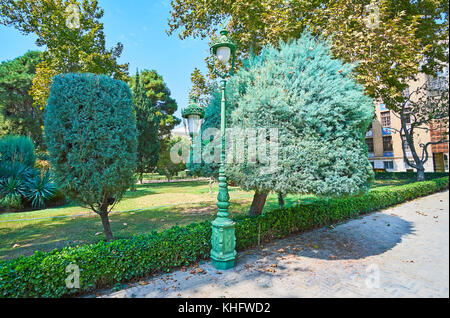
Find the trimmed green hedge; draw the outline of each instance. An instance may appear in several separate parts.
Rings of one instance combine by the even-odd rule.
[[[375,179],[383,180],[388,179],[416,179],[417,177],[417,172],[375,172]],[[425,172],[425,176],[426,180],[429,180],[437,178],[448,177],[450,173],[446,172]]]
[[[50,252],[36,252],[34,255],[0,262],[0,297],[59,297],[76,293],[75,289],[67,290],[65,280],[69,274],[65,270],[68,265],[75,264],[80,268],[80,288],[77,292],[83,292],[146,276],[159,271],[169,271],[176,267],[190,264],[209,257],[211,229],[210,222],[194,223],[184,227],[175,227],[158,233],[156,232],[131,238],[74,247],[68,247]],[[336,199],[318,199],[308,204],[273,210],[256,217],[244,217],[236,218],[237,249],[241,250],[258,244],[258,235],[262,243],[291,234],[341,221],[362,214],[397,204],[448,188],[449,178],[445,177],[423,182],[388,188],[374,189],[365,195]]]

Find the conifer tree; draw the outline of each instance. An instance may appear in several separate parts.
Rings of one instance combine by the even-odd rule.
[[[133,173],[136,167],[137,134],[132,92],[124,82],[113,79],[105,75],[83,74],[59,74],[53,80],[44,116],[45,132],[45,141],[48,148],[50,162],[58,188],[72,201],[99,214],[104,228],[104,232],[107,240],[112,240],[113,236],[108,216],[111,210],[121,199],[133,181]]]
[[[229,112],[227,126],[233,129],[265,129],[268,137],[268,129],[278,129],[278,166],[272,174],[264,172],[267,166],[257,157],[255,162],[248,162],[249,154],[246,148],[243,163],[235,162],[226,165],[226,172],[229,179],[245,190],[252,190],[256,192],[249,214],[261,214],[267,195],[271,191],[284,195],[290,193],[300,194],[305,193],[326,196],[342,196],[355,194],[368,190],[373,178],[373,174],[364,140],[365,133],[373,117],[373,100],[364,94],[364,89],[351,76],[352,66],[333,58],[329,47],[326,43],[316,40],[308,33],[304,33],[300,39],[287,43],[280,43],[279,48],[267,46],[260,55],[251,57],[237,74],[231,78],[227,86],[227,112]],[[218,126],[217,98],[213,98],[205,113],[205,125],[202,130]],[[214,167],[203,162],[200,169],[205,172]],[[256,140],[258,156],[265,152]],[[251,141],[247,137],[246,144]]]
[[[134,81],[135,84],[133,88],[134,100],[136,115],[138,135],[137,168],[138,177],[141,183],[145,172],[152,172],[156,167],[159,159],[160,143],[158,135],[159,124],[160,120],[156,113],[156,109],[152,104],[151,100],[146,95],[146,93],[142,86],[140,78],[139,72],[137,71]]]

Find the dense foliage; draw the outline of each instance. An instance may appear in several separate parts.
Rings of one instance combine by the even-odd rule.
[[[47,201],[53,198],[57,192],[56,186],[53,182],[48,169],[35,169],[36,156],[34,152],[34,145],[32,141],[29,137],[8,135],[0,140],[0,208],[15,211],[30,207],[37,208],[41,208],[45,207]]]
[[[53,199],[57,194],[56,186],[53,182],[49,171],[42,171],[28,167],[20,163],[10,163],[0,162],[0,208],[10,211],[18,211],[24,208],[43,208],[47,205],[48,201]],[[61,202],[61,196],[59,195],[56,200]]]
[[[265,49],[261,56],[252,58],[249,62],[249,67],[238,72],[231,82],[229,98],[232,110],[231,117],[231,128],[251,129],[256,128],[265,128],[269,137],[269,128],[278,129],[278,161],[277,170],[271,174],[261,173],[265,165],[260,158],[260,153],[267,150],[257,148],[258,155],[256,164],[249,162],[228,165],[227,176],[245,190],[252,189],[261,192],[275,191],[281,193],[311,193],[328,196],[349,195],[368,190],[373,176],[364,139],[367,129],[373,118],[374,107],[372,99],[364,95],[364,89],[351,78],[352,67],[333,58],[328,46],[306,33],[300,39],[287,44],[280,44],[280,49],[270,46]]]
[[[190,224],[185,227],[175,227],[158,233],[156,232],[131,238],[74,247],[68,247],[47,253],[37,252],[32,256],[0,262],[0,297],[59,297],[75,293],[91,291],[96,288],[109,286],[132,279],[140,278],[159,271],[168,271],[179,266],[187,265],[208,257],[210,249],[211,226],[209,222]],[[306,205],[297,205],[268,212],[260,216],[239,218],[235,219],[236,225],[237,249],[241,250],[258,244],[258,238],[263,243],[301,231],[333,223],[396,204],[448,188],[449,177],[429,181],[373,190],[364,195],[337,199],[318,199]],[[77,264],[80,269],[80,289],[67,289],[65,281],[68,275],[65,268],[71,264]]]
[[[40,57],[41,53],[36,51],[30,51],[25,54],[10,61],[5,61],[0,64],[0,136],[11,134],[17,134],[30,136],[35,143],[37,147],[43,147],[42,136],[42,129],[43,119],[42,112],[37,108],[33,106],[33,100],[29,93],[36,70],[36,65],[41,61]]]
[[[0,0],[0,24],[14,27],[24,34],[34,34],[36,38],[36,45],[46,48],[42,55],[42,61],[38,64],[31,91],[34,103],[41,108],[45,107],[49,93],[51,81],[54,75],[63,73],[80,72],[88,72],[96,74],[104,74],[124,80],[128,70],[128,65],[122,65],[117,62],[124,46],[120,43],[110,49],[106,49],[106,42],[103,30],[103,24],[100,20],[105,12],[99,7],[97,0],[62,0],[58,1],[48,0]]]
[[[131,184],[136,166],[137,134],[132,94],[127,84],[104,75],[96,75],[88,74],[67,74],[59,75],[54,78],[48,103],[45,112],[45,137],[50,157],[50,161],[58,186],[70,199],[84,207],[90,208],[101,216],[107,239],[112,239],[108,217],[110,210],[122,197]]]
[[[0,139],[0,163],[10,164],[17,163],[22,164],[27,167],[32,168],[34,167],[36,161],[35,150],[33,142],[31,138],[23,136],[8,135]]]
[[[168,138],[172,129],[181,122],[174,114],[178,107],[176,101],[171,96],[171,92],[164,81],[163,77],[154,70],[143,70],[140,74],[140,80],[143,88],[147,96],[157,111],[157,115],[160,120],[160,125],[159,132],[161,143],[163,138]],[[134,89],[135,85],[135,79],[131,78],[129,83],[131,88]]]

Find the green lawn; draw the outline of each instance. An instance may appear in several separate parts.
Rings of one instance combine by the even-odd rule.
[[[216,212],[217,183],[213,189],[213,194],[209,193],[208,181],[187,181],[183,182],[139,184],[135,192],[127,192],[125,197],[114,209],[110,216],[112,231],[116,238],[123,238],[156,230],[164,229],[176,225],[185,225],[193,222],[213,219]],[[46,251],[63,246],[97,242],[104,239],[103,230],[99,216],[79,206],[69,204],[62,207],[29,212],[0,214],[0,259],[5,259],[17,257],[21,255],[29,255],[38,250]],[[232,215],[246,213],[251,202],[253,194],[234,187],[230,187],[231,204],[230,211]],[[380,187],[405,184],[415,180],[376,180],[374,187]],[[290,195],[285,198],[286,206],[307,199],[314,197]],[[276,194],[270,194],[265,209],[272,209],[278,207]]]

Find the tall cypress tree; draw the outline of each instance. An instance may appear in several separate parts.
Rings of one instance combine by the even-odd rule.
[[[151,100],[146,96],[146,93],[142,85],[139,73],[137,70],[134,82],[135,84],[133,88],[134,102],[136,114],[138,135],[137,170],[141,184],[144,172],[150,172],[155,169],[159,159],[160,143],[158,136],[158,132],[160,121],[160,119],[157,115],[157,110],[152,104]]]

